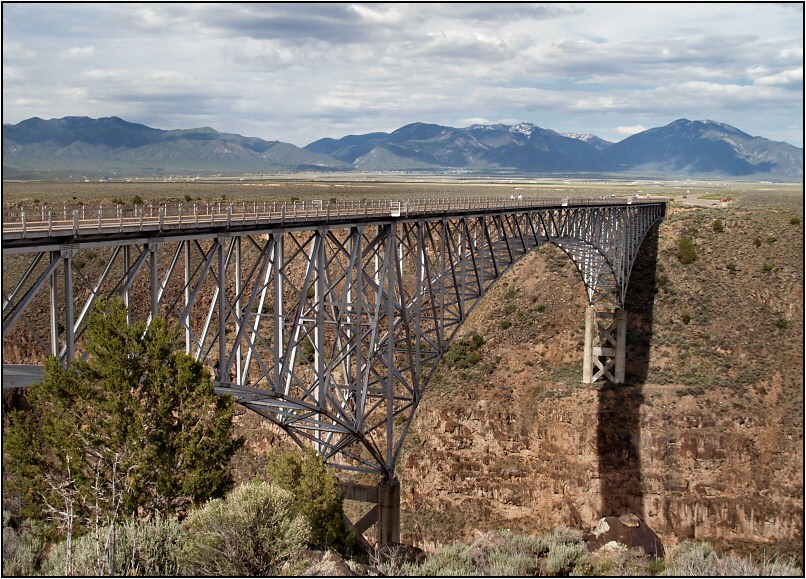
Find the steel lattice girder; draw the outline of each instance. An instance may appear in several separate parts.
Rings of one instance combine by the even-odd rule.
[[[217,392],[233,394],[239,402],[284,428],[299,444],[314,444],[330,463],[346,469],[377,473],[391,480],[413,414],[438,363],[469,314],[496,281],[524,255],[546,243],[556,244],[572,258],[586,287],[590,303],[622,308],[635,258],[646,232],[665,215],[665,204],[578,206],[480,212],[326,225],[233,230],[211,238],[201,233],[160,237],[77,239],[70,245],[34,248],[26,272],[3,289],[3,340],[31,339],[41,345],[41,355],[55,354],[69,361],[80,347],[88,314],[99,297],[122,295],[133,316],[148,319],[158,314],[177,320],[184,333],[186,351],[215,369]],[[44,300],[44,287],[50,288],[49,303],[38,306],[50,309],[49,336],[43,336],[31,318],[33,304]],[[78,260],[93,254],[94,270]]]

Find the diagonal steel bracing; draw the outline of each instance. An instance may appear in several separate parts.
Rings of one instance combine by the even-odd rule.
[[[86,225],[75,212],[60,231],[60,223],[4,222],[4,262],[15,260],[13,269],[4,267],[2,325],[5,360],[30,362],[55,354],[67,363],[81,352],[87,318],[102,297],[123,296],[133,320],[166,315],[182,328],[185,350],[211,367],[219,394],[232,394],[237,401],[280,426],[300,444],[314,444],[331,464],[347,470],[375,473],[391,481],[413,416],[438,363],[471,312],[499,278],[523,256],[549,242],[561,248],[575,263],[592,306],[609,313],[623,306],[635,257],[646,232],[665,216],[665,201],[611,202],[592,200],[579,204],[560,205],[538,200],[469,199],[403,202],[389,210],[389,203],[299,204],[260,210],[258,204],[189,210],[176,216],[170,208],[136,209],[132,217],[118,211],[108,225],[101,211]],[[586,349],[591,379],[623,379],[623,358],[614,353],[624,337],[616,325],[605,323],[613,314],[591,314],[590,328],[597,336]]]

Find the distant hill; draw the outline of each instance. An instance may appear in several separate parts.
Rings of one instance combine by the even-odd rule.
[[[420,123],[407,125],[389,134],[352,135],[339,140],[323,139],[305,147],[311,151],[333,155],[363,171],[458,169],[473,171],[513,171],[531,174],[566,174],[587,173],[650,176],[750,178],[796,181],[803,180],[803,149],[759,137],[753,137],[731,126],[711,121],[692,121],[680,119],[664,127],[650,129],[613,144],[592,134],[563,134],[528,123],[513,125],[493,124],[456,128]]]
[[[562,134],[530,123],[479,125],[461,128],[414,122],[389,133],[381,132],[318,140],[302,148],[286,143],[220,132],[208,127],[183,130],[162,130],[116,118],[67,117],[47,120],[32,118],[3,128],[3,173],[6,178],[59,178],[271,173],[311,171],[439,171],[454,170],[483,173],[511,172],[539,175],[564,175],[587,174],[674,177],[713,177],[803,181],[803,149],[747,134],[731,126],[715,122],[680,119],[664,127],[650,129],[615,144],[590,134]]]
[[[642,172],[687,175],[724,175],[732,177],[744,177],[755,176],[785,180],[803,180],[803,150],[782,142],[775,142],[764,138],[751,136],[729,125],[706,120],[698,121],[680,119],[663,127],[650,129],[627,138],[601,151],[596,159],[595,169],[612,172]]]
[[[208,127],[185,130],[162,130],[128,122],[116,117],[93,119],[85,117],[66,117],[62,119],[45,120],[34,118],[16,124],[3,126],[3,172],[38,176],[74,174],[134,176],[185,174],[252,173],[315,168],[321,170],[349,170],[350,165],[331,157],[317,154],[287,143],[218,132]]]

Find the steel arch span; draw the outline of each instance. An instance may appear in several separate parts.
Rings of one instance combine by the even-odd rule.
[[[547,243],[557,245],[572,258],[586,287],[589,304],[586,327],[584,380],[623,381],[623,306],[634,261],[646,233],[665,216],[666,202],[661,200],[589,200],[558,204],[552,200],[463,199],[379,204],[305,204],[270,208],[230,206],[220,210],[154,208],[128,214],[119,209],[110,217],[64,212],[64,222],[31,219],[31,215],[5,216],[3,256],[27,261],[3,279],[3,349],[15,343],[38,349],[40,359],[52,354],[68,362],[80,353],[87,316],[101,296],[121,295],[132,317],[166,316],[177,321],[183,332],[186,351],[208,364],[215,374],[216,388],[284,429],[297,443],[315,445],[329,463],[342,469],[378,474],[386,481],[395,481],[395,467],[415,411],[438,364],[467,317],[495,282],[523,256]]]

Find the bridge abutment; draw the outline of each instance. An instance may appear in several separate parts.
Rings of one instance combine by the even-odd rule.
[[[599,311],[593,306],[586,307],[583,367],[583,383],[593,383],[601,379],[607,379],[614,383],[623,383],[625,379],[626,353],[626,312],[622,309],[617,308],[613,312]]]

